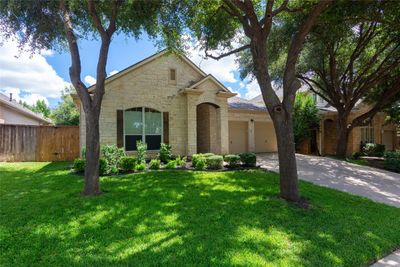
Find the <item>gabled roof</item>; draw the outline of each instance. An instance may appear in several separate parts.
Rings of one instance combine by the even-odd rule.
[[[254,98],[249,100],[238,97],[233,97],[228,99],[228,107],[232,109],[246,110],[261,111],[265,111],[267,110],[265,105],[263,104],[258,103],[258,101],[254,100]]]
[[[210,80],[214,82],[219,86],[222,91],[226,92],[230,92],[231,91],[227,88],[215,78],[212,74],[208,74],[202,79],[195,83],[188,88],[193,89],[197,87],[208,80]]]
[[[169,53],[172,53],[165,49],[161,51],[136,63],[115,74],[110,76],[106,78],[105,83],[106,84],[142,66],[160,57]],[[204,77],[208,75],[203,71],[194,63],[187,57],[185,55],[176,53],[176,55],[189,65],[200,74]],[[93,92],[95,88],[95,85],[93,85],[88,88],[88,92]]]
[[[45,118],[41,115],[30,110],[26,108],[22,105],[13,100],[10,101],[10,98],[5,95],[1,93],[0,94],[0,103],[1,103],[11,108],[12,109],[16,110],[21,113],[33,119],[35,119],[43,123],[47,124],[51,124],[51,121]]]

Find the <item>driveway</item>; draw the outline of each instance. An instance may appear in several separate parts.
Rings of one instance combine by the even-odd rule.
[[[375,201],[398,207],[400,208],[400,174],[386,171],[370,167],[358,165],[330,158],[296,154],[298,172],[299,178],[319,185],[337,189],[343,191],[369,198]],[[276,153],[267,153],[263,154],[258,154],[258,164],[264,168],[272,171],[279,172],[278,157]]]

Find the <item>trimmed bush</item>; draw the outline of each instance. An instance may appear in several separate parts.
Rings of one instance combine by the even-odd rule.
[[[122,157],[120,163],[120,167],[123,172],[127,172],[135,170],[136,160],[134,157]]]
[[[86,163],[85,159],[82,159],[79,158],[75,159],[73,165],[73,169],[76,171],[74,172],[83,173],[85,171],[85,167]]]
[[[206,153],[202,154],[202,155],[207,158],[212,156],[216,156],[215,155],[214,153]]]
[[[193,154],[192,157],[192,165],[195,169],[197,164],[197,163],[200,158],[203,158],[204,160],[204,155],[202,154]]]
[[[206,160],[206,164],[208,169],[222,169],[223,167],[223,157],[219,155],[213,155],[215,156],[210,156],[205,158]]]
[[[228,163],[228,166],[232,168],[237,167],[240,165],[241,160],[239,155],[229,154],[224,156],[224,160]]]
[[[105,145],[100,147],[100,157],[106,160],[107,165],[106,165],[104,174],[114,174],[118,173],[120,166],[121,158],[125,156],[125,153],[123,148],[119,148],[115,145]]]
[[[385,146],[381,144],[369,143],[365,143],[367,144],[363,145],[362,150],[363,154],[367,156],[372,156],[381,157],[384,155],[385,147]]]
[[[385,152],[384,156],[385,160],[384,162],[386,170],[387,169],[396,172],[400,172],[400,150],[396,150],[398,151],[389,151]]]
[[[186,163],[187,159],[186,157],[181,158],[181,157],[182,156],[178,155],[175,160],[175,161],[177,165],[178,166],[182,168],[185,168],[186,167]]]
[[[161,162],[166,163],[172,159],[171,145],[166,144],[162,143],[161,142],[160,151],[158,157],[159,158]]]
[[[177,164],[176,160],[170,160],[165,166],[166,169],[173,169],[177,168]]]
[[[256,154],[252,153],[242,153],[238,156],[240,156],[241,162],[242,162],[244,166],[251,167],[255,167],[256,165]]]
[[[207,168],[206,159],[204,156],[199,156],[196,161],[195,169],[198,170],[205,170]]]
[[[146,144],[141,141],[137,141],[136,145],[137,147],[137,162],[138,164],[145,163],[147,151],[147,144]]]
[[[99,161],[99,175],[102,176],[109,174],[107,171],[108,169],[108,163],[106,159],[102,158],[100,158]]]
[[[157,170],[160,169],[161,161],[158,159],[152,159],[149,164],[149,169],[153,170]]]
[[[136,164],[135,169],[138,171],[142,171],[146,170],[146,165],[143,161],[142,163]]]

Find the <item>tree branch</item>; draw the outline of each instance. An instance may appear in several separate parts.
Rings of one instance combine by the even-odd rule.
[[[213,55],[208,52],[208,48],[206,46],[205,52],[205,56],[213,59],[218,60],[220,59],[231,55],[242,51],[250,48],[250,45],[245,45],[243,46],[238,48],[230,51],[226,53],[221,54],[217,56]]]

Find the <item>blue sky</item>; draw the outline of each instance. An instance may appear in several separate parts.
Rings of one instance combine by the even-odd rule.
[[[0,92],[6,94],[13,93],[13,97],[17,100],[21,100],[31,103],[36,102],[37,99],[45,99],[51,107],[55,107],[59,100],[60,91],[70,82],[68,70],[70,63],[70,56],[67,50],[61,53],[52,51],[42,51],[41,54],[36,54],[32,56],[27,52],[18,53],[17,44],[14,40],[6,40],[0,39],[0,43],[4,43],[0,48]],[[211,73],[226,86],[233,91],[239,93],[241,97],[252,98],[259,94],[258,87],[255,82],[247,82],[241,80],[237,71],[238,67],[233,56],[218,61],[211,59],[206,60],[201,57],[205,54],[193,47],[188,51],[188,56],[207,73]],[[107,66],[107,73],[112,74],[122,70],[127,67],[157,52],[158,48],[146,35],[142,35],[139,40],[121,35],[117,35],[113,40],[111,44]],[[96,65],[100,43],[96,40],[80,40],[79,45],[82,62],[82,80],[89,84],[95,82]]]

